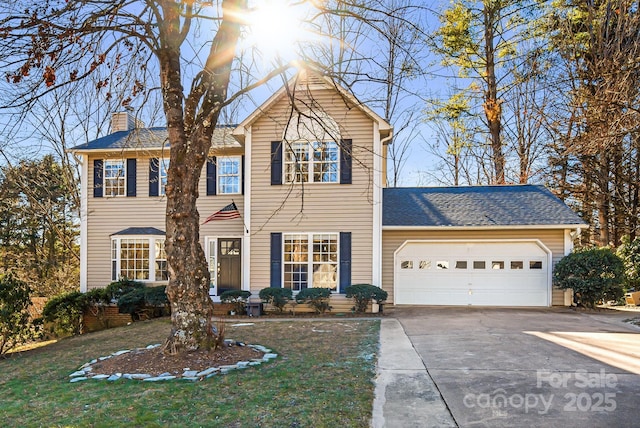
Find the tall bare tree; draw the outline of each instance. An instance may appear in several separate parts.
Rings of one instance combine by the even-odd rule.
[[[492,172],[490,182],[497,184],[504,184],[506,167],[504,132],[504,108],[505,96],[512,83],[512,62],[521,56],[522,42],[531,37],[529,23],[533,17],[537,16],[538,4],[534,1],[498,0],[456,0],[440,16],[441,26],[435,35],[433,49],[442,59],[444,65],[456,68],[460,79],[471,82],[467,94],[470,99],[477,99],[481,107],[489,147]]]
[[[208,295],[209,273],[199,238],[199,216],[196,206],[198,181],[211,146],[212,134],[225,108],[253,89],[290,69],[293,64],[282,61],[269,69],[255,66],[256,53],[243,56],[251,62],[239,64],[236,60],[240,54],[242,36],[251,8],[247,0],[222,0],[214,2],[163,0],[44,0],[35,5],[31,1],[19,0],[11,3],[2,3],[0,11],[0,65],[6,71],[5,79],[22,89],[4,105],[29,108],[35,98],[71,82],[81,80],[99,70],[117,71],[124,64],[136,64],[139,74],[129,83],[132,96],[121,101],[125,108],[147,93],[147,77],[160,88],[171,150],[166,193],[166,246],[170,277],[167,290],[172,312],[172,330],[164,345],[166,352],[181,352],[215,345],[216,338],[213,328],[213,305]],[[334,16],[357,20],[361,19],[375,31],[379,31],[379,23],[391,15],[381,0],[366,1],[308,2],[314,30],[332,43],[339,42],[326,33],[323,19]],[[300,52],[300,59],[308,64],[327,67],[330,74],[333,66],[303,55],[313,53],[312,45]],[[238,86],[239,78],[234,79],[235,71],[249,77]],[[105,77],[96,85],[102,88],[110,83]],[[295,6],[307,2],[292,2]]]

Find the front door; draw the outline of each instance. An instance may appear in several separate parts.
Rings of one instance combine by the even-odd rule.
[[[217,282],[218,295],[227,290],[232,289],[241,290],[241,238],[219,238],[217,251],[218,257]]]

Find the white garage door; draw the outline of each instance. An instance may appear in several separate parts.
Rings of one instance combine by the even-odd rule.
[[[395,304],[507,306],[550,306],[550,279],[549,272],[550,252],[540,241],[479,241],[467,242],[435,241],[407,241],[395,254]]]

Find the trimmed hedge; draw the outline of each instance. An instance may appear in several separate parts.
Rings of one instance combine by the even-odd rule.
[[[271,304],[277,311],[281,313],[284,311],[284,307],[293,299],[292,290],[287,288],[283,288],[269,287],[260,290],[259,295],[260,299],[265,303]]]
[[[376,286],[368,284],[354,284],[345,288],[345,294],[347,298],[353,298],[355,302],[355,311],[361,313],[366,312],[369,301],[374,301],[379,304],[387,299],[389,293]]]
[[[324,313],[331,310],[332,308],[329,303],[331,292],[330,288],[308,288],[302,290],[296,295],[295,299],[297,303],[306,303],[314,309],[316,313]]]

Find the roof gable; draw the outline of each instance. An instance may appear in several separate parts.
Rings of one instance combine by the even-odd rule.
[[[383,138],[391,135],[392,129],[391,125],[384,119],[364,104],[359,101],[354,95],[328,77],[311,70],[305,69],[300,69],[297,75],[292,78],[238,125],[232,134],[241,141],[244,141],[244,137],[248,128],[271,108],[275,104],[290,93],[290,88],[297,86],[310,91],[317,89],[332,89],[339,93],[349,103],[363,112],[365,115],[378,124],[380,134]]]
[[[579,217],[563,202],[543,186],[527,185],[507,186],[445,187],[421,188],[386,188],[383,192],[383,226],[428,227],[485,227],[551,226],[570,225],[578,227],[586,226],[583,220]]]

